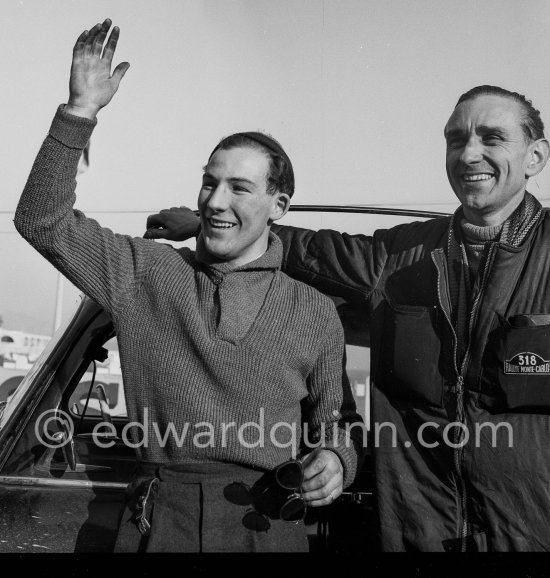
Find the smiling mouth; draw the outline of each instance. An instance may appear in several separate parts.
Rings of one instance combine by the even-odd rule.
[[[226,221],[221,220],[217,219],[209,218],[207,220],[209,224],[212,228],[219,229],[228,229],[233,228],[237,224]]]
[[[474,174],[464,174],[462,175],[462,179],[467,182],[474,182],[490,180],[495,175],[488,173],[476,173]]]

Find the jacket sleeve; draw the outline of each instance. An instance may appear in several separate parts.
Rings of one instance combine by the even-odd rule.
[[[318,446],[336,453],[341,461],[344,471],[344,487],[348,487],[354,480],[362,458],[364,425],[361,417],[356,410],[356,406],[344,365],[344,338],[343,329],[335,309],[330,302],[330,316],[326,324],[321,350],[312,371],[308,377],[308,385],[309,395],[306,401],[305,414],[307,418],[304,435],[304,442],[308,450]]]
[[[60,106],[35,161],[17,208],[14,223],[16,228],[22,236],[76,286],[110,312],[122,306],[141,278],[152,265],[155,252],[158,256],[159,247],[153,242],[116,234],[74,209],[77,167],[80,157],[97,121],[66,114]]]
[[[282,269],[289,275],[316,288],[325,293],[342,298],[351,303],[364,302],[375,288],[382,273],[388,254],[385,230],[376,231],[374,236],[358,235],[351,235],[330,230],[313,231],[289,226],[272,225],[272,231],[282,239],[284,249]]]

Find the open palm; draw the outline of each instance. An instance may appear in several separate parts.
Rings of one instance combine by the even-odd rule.
[[[119,64],[111,74],[111,66],[119,35],[119,29],[115,26],[103,48],[111,23],[107,18],[102,24],[98,24],[89,31],[84,31],[78,38],[74,47],[69,86],[70,94],[68,104],[72,107],[97,113],[101,108],[108,104],[117,90],[121,80],[129,67],[129,63],[125,62]]]

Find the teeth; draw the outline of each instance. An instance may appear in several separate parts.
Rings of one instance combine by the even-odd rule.
[[[210,225],[215,228],[224,228],[226,229],[231,228],[236,225],[235,224],[226,222],[216,221],[210,220]]]
[[[467,182],[477,181],[488,180],[492,178],[492,174],[472,174],[470,175],[463,175],[464,180],[469,181]]]

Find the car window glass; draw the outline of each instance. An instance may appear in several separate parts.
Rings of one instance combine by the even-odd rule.
[[[127,417],[117,338],[113,337],[103,345],[107,356],[104,361],[95,361],[96,371],[94,380],[94,363],[90,364],[68,401],[68,408],[73,416],[81,416],[86,408],[85,417],[102,416],[101,406],[104,393],[109,411],[110,417]]]
[[[83,481],[119,484],[129,481],[136,458],[134,449],[125,443],[121,433],[127,423],[126,411],[117,341],[115,337],[108,339],[112,332],[112,325],[103,320],[99,329],[83,326],[78,345],[72,341],[74,350],[95,352],[96,361],[89,364],[81,354],[70,353],[48,381],[48,386],[37,407],[24,418],[26,424],[0,474],[2,475],[64,480],[78,482]],[[106,333],[104,342],[96,341],[100,331]]]
[[[54,338],[40,341],[39,345],[31,348],[28,344],[22,347],[16,342],[4,342],[4,347],[0,356],[0,402],[7,402],[5,410],[0,417],[0,430],[10,414],[11,409],[15,408],[24,396],[27,388],[32,386],[33,381],[45,360],[49,357],[55,345],[55,335]],[[67,317],[58,329],[57,335],[63,333],[67,328],[81,303],[82,295],[79,295]]]

